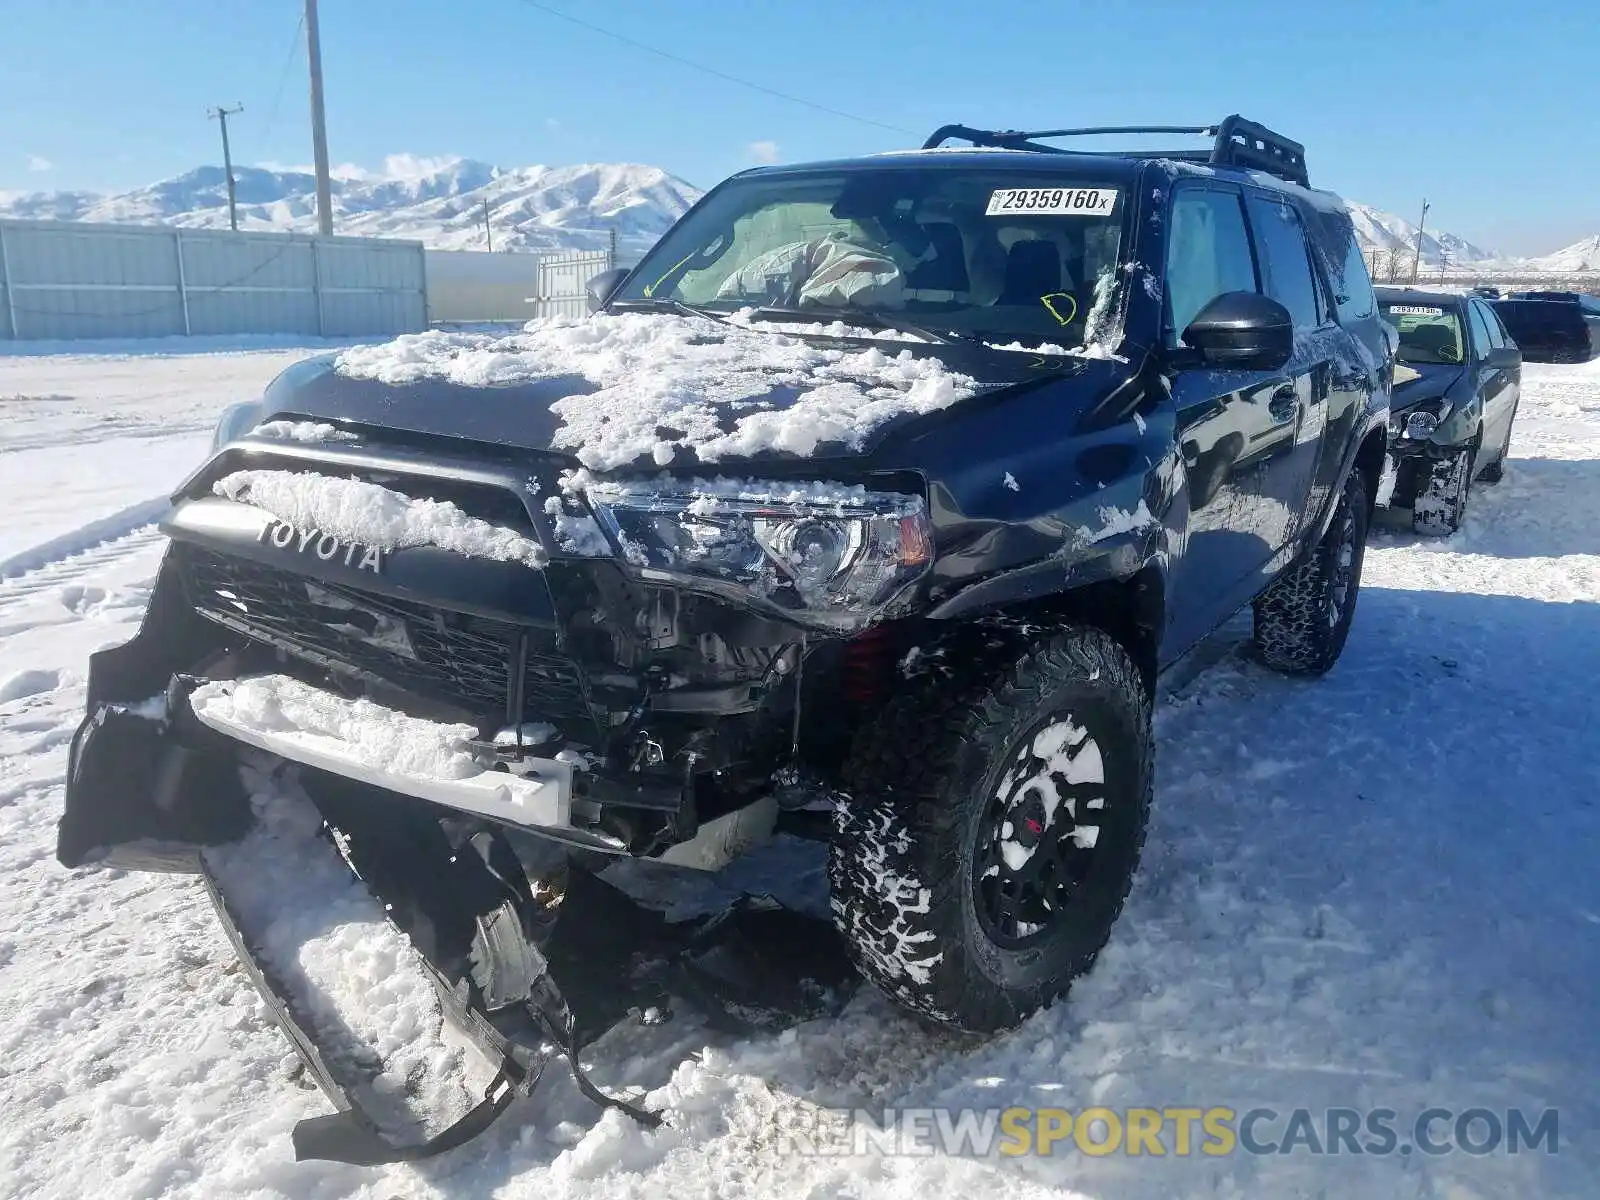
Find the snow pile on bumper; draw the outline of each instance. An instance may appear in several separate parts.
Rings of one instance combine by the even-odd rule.
[[[531,828],[566,828],[570,823],[570,765],[551,761],[541,765],[542,775],[517,775],[490,769],[468,744],[477,731],[466,724],[441,724],[409,716],[363,699],[346,699],[286,676],[268,675],[201,684],[190,695],[189,704],[200,722],[233,739],[284,758],[392,791]]]

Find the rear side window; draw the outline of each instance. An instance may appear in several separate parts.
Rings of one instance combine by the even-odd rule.
[[[1261,257],[1267,293],[1284,305],[1292,315],[1296,329],[1311,329],[1321,324],[1323,315],[1304,228],[1295,208],[1280,202],[1252,196],[1248,201],[1251,223]]]
[[[1255,265],[1238,192],[1212,188],[1183,187],[1174,194],[1168,236],[1166,290],[1170,323],[1169,341],[1174,346],[1194,317],[1217,296],[1233,291],[1258,292]]]
[[[1318,212],[1317,217],[1327,264],[1332,275],[1338,319],[1342,325],[1373,316],[1377,308],[1377,302],[1365,259],[1351,219],[1346,212]]]
[[[1496,346],[1504,347],[1512,344],[1512,340],[1507,329],[1492,306],[1484,304],[1485,317],[1490,327]]]
[[[1506,326],[1519,341],[1548,340],[1552,335],[1567,334],[1582,328],[1583,320],[1580,307],[1566,303],[1539,301],[1507,301],[1495,306]]]
[[[1489,324],[1486,322],[1482,306],[1476,303],[1469,303],[1470,323],[1476,357],[1483,357],[1496,346]]]

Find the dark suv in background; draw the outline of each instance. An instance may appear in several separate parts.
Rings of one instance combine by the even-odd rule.
[[[1566,292],[1532,291],[1518,294],[1512,298],[1493,301],[1492,306],[1528,361],[1555,363],[1584,363],[1600,355],[1600,299],[1578,293]]]

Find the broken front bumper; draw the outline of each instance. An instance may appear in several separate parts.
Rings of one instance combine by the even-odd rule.
[[[233,776],[238,747],[245,746],[378,788],[509,825],[589,853],[651,855],[688,866],[715,867],[771,831],[776,806],[703,791],[703,777],[669,761],[635,771],[626,760],[610,771],[584,753],[556,753],[561,742],[521,742],[521,732],[543,715],[583,734],[585,722],[532,708],[534,688],[500,659],[498,689],[516,694],[515,722],[508,707],[499,718],[513,742],[501,745],[492,721],[473,727],[446,712],[438,721],[410,714],[428,711],[407,701],[388,716],[403,727],[397,756],[378,755],[362,737],[362,712],[382,711],[373,701],[353,699],[312,661],[250,639],[193,604],[192,548],[175,542],[160,570],[147,614],[135,639],[91,656],[87,716],[73,741],[58,854],[69,867],[97,861],[132,869],[192,870],[195,849],[235,839],[249,826],[249,813]],[[302,706],[316,717],[301,724],[255,720],[206,674],[225,680],[280,673],[280,686],[300,689]],[[429,741],[448,771],[408,770],[393,757],[416,759]],[[406,626],[439,640],[440,621],[418,616]],[[459,659],[462,674],[485,657],[466,648]],[[713,725],[717,718],[685,716],[688,727]]]

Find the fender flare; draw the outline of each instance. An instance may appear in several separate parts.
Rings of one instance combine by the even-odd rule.
[[[1142,574],[1157,572],[1164,593],[1168,559],[1162,548],[1166,527],[1158,522],[1141,528],[1121,533],[1094,544],[1091,553],[1075,558],[1055,556],[988,576],[944,598],[926,614],[930,620],[945,621],[981,616],[1019,604],[1066,596],[1090,586],[1105,584],[1128,584]]]
[[[1356,469],[1361,451],[1376,430],[1380,440],[1380,469],[1388,450],[1386,412],[1380,412],[1377,416],[1369,418],[1362,427],[1359,435],[1350,439],[1341,459],[1339,471],[1323,502],[1315,524],[1307,527],[1299,552],[1296,556],[1297,561],[1308,553],[1319,543],[1331,525],[1337,503],[1352,470]],[[1375,494],[1368,497],[1369,505],[1375,500]]]

